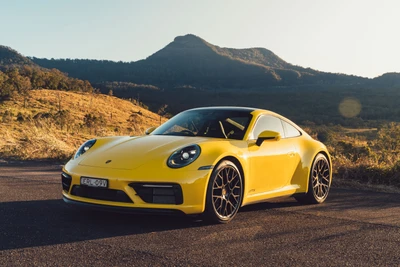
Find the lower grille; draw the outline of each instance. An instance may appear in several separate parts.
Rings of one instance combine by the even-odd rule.
[[[97,188],[84,186],[74,185],[71,191],[71,195],[88,198],[100,200],[110,201],[117,202],[133,203],[133,202],[125,192],[120,190],[101,188]]]
[[[69,175],[63,172],[61,175],[62,185],[63,191],[64,189],[67,193],[69,190],[71,185],[72,177]]]
[[[128,185],[133,188],[137,194],[143,201],[147,203],[162,204],[176,204],[178,205],[183,203],[183,196],[181,186],[178,184],[161,184],[155,183],[157,184],[143,183],[132,183]]]

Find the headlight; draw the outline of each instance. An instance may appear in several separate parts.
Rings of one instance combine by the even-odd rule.
[[[90,149],[96,142],[96,139],[93,139],[86,141],[77,151],[74,156],[74,159],[78,158],[80,156]]]
[[[180,168],[188,165],[194,161],[199,157],[201,150],[199,146],[197,145],[191,145],[184,148],[178,150],[173,153],[169,158],[167,162],[167,165],[171,168]]]

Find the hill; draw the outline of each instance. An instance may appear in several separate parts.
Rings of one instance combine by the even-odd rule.
[[[28,65],[32,66],[36,64],[31,61],[31,60],[24,56],[19,53],[13,49],[9,47],[1,45],[0,46],[0,66],[11,65]]]
[[[394,87],[396,87],[400,88],[400,73],[386,73],[382,75],[373,79],[372,82],[375,86]]]
[[[81,92],[69,92],[44,89],[40,90],[32,90],[26,104],[23,96],[16,96],[12,99],[1,103],[0,108],[0,153],[0,158],[37,159],[66,159],[70,157],[83,141],[97,136],[120,135],[141,135],[148,127],[159,125],[160,121],[160,116],[153,113],[129,101],[106,95]],[[163,117],[161,121],[166,121]]]
[[[9,47],[4,46],[0,46],[0,100],[9,99],[16,95],[23,96],[26,98],[31,90],[44,88],[56,90],[72,91],[91,92],[94,90],[89,81],[68,77],[68,74],[62,72],[56,69],[49,69],[39,66],[26,57],[23,56],[16,51]]]
[[[177,37],[169,44],[144,60],[133,62],[116,62],[104,60],[64,59],[40,59],[32,57],[30,61],[41,66],[48,74],[40,76],[40,84],[36,83],[36,75],[29,70],[30,65],[24,65],[19,69],[22,74],[28,77],[32,88],[42,88],[77,91],[93,91],[91,84],[105,94],[111,92],[116,96],[126,98],[134,98],[143,102],[152,110],[156,111],[164,105],[168,105],[167,112],[173,114],[188,108],[215,105],[234,105],[253,106],[273,110],[289,117],[298,123],[337,124],[354,127],[378,127],[382,121],[400,121],[400,108],[398,104],[400,93],[400,73],[388,73],[373,79],[341,74],[328,73],[293,65],[285,61],[268,49],[262,48],[236,49],[218,47],[192,34]],[[343,116],[339,107],[348,97],[356,100],[351,103],[360,103],[361,111],[353,117]],[[24,92],[20,83],[12,83],[15,79],[8,79],[7,85],[12,84],[20,94]],[[2,74],[0,65],[0,92],[7,92],[8,86],[2,86]],[[78,80],[67,77],[66,73]],[[17,55],[12,50],[8,54]],[[42,67],[53,68],[51,71]]]
[[[183,86],[190,86],[205,89],[247,89],[252,88],[263,89],[275,86],[320,85],[344,85],[366,83],[369,79],[355,76],[322,72],[293,65],[284,61],[271,51],[264,48],[236,49],[224,48],[211,44],[197,36],[190,34],[183,36],[178,36],[165,47],[147,58],[136,62],[117,62],[96,60],[74,59],[41,59],[33,57],[32,61],[44,67],[51,68],[56,68],[68,73],[72,76],[82,79],[87,79],[93,83],[120,81],[141,84],[150,84],[168,89]]]

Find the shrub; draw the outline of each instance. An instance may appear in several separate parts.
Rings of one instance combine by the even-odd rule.
[[[25,119],[22,113],[20,111],[17,115],[17,119],[15,119],[19,122],[23,122]]]

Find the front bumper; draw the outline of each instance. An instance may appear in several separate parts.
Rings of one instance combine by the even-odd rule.
[[[204,212],[207,186],[211,170],[194,170],[188,171],[183,169],[175,169],[165,168],[157,170],[145,166],[133,170],[105,168],[83,166],[76,164],[68,163],[63,169],[63,173],[70,177],[70,187],[65,187],[65,176],[63,179],[63,198],[66,203],[89,207],[97,209],[134,213],[146,213],[150,212],[159,213],[171,213],[198,214]],[[131,183],[149,184],[153,185],[176,184],[181,188],[182,197],[182,201],[172,204],[150,203],[148,199],[139,194],[135,190]],[[120,200],[100,199],[91,198],[84,194],[76,194],[75,188],[82,187],[79,180],[82,176],[86,177],[108,179],[108,190],[122,193],[130,199]]]
[[[95,204],[73,200],[63,196],[63,201],[69,205],[81,208],[93,210],[104,211],[123,213],[132,214],[151,214],[172,215],[181,215],[185,214],[182,211],[173,209],[166,209],[144,208],[139,208],[125,207],[111,206]]]

